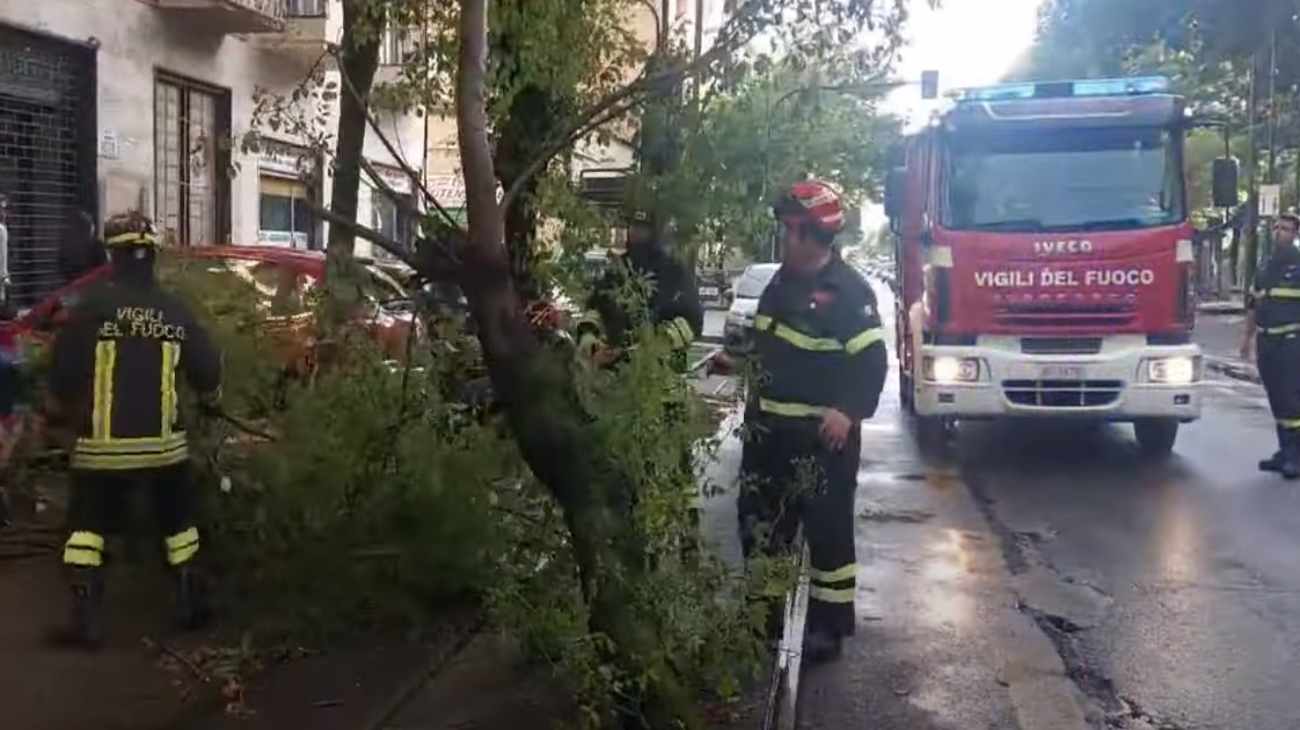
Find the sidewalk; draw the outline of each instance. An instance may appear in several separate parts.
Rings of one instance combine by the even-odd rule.
[[[1244,308],[1238,305],[1235,309],[1227,306],[1211,311],[1203,310],[1197,320],[1194,338],[1203,350],[1207,368],[1232,378],[1259,383],[1258,373],[1253,363],[1240,360],[1239,351],[1245,320]]]

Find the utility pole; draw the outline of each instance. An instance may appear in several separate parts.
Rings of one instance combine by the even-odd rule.
[[[662,0],[661,7],[659,49],[659,53],[666,54],[668,50],[668,43],[670,35],[671,15],[671,0]]]
[[[1257,98],[1256,88],[1259,53],[1252,53],[1248,76],[1249,84],[1249,98],[1247,114],[1248,143],[1246,173],[1248,189],[1246,214],[1243,223],[1245,243],[1244,260],[1242,264],[1244,276],[1237,280],[1242,287],[1249,287],[1253,281],[1257,263],[1258,241],[1258,211],[1259,201],[1258,192],[1256,135],[1255,129]]]
[[[1278,127],[1278,117],[1276,101],[1276,81],[1278,73],[1277,64],[1277,35],[1275,27],[1271,35],[1269,94],[1270,127],[1269,134],[1270,155],[1269,182],[1276,185],[1279,181],[1276,170],[1277,164],[1277,147],[1276,142]]]

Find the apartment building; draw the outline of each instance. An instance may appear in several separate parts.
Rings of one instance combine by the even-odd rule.
[[[736,0],[661,0],[652,0],[635,4],[627,23],[648,51],[656,47],[660,17],[666,5],[669,29],[675,40],[692,44],[698,15],[703,30],[702,45],[707,49],[721,24],[732,10]],[[430,114],[428,121],[428,183],[431,191],[442,205],[455,213],[463,209],[465,196],[457,145],[455,120],[445,115]],[[574,175],[580,179],[585,173],[598,177],[605,172],[625,171],[633,166],[635,158],[633,142],[635,127],[630,124],[615,126],[612,143],[605,145],[596,144],[593,139],[580,141],[574,152]]]
[[[154,216],[167,240],[175,245],[250,244],[321,248],[326,227],[311,215],[309,201],[329,201],[332,180],[326,162],[308,151],[294,135],[262,129],[269,141],[256,153],[242,152],[237,140],[251,128],[256,88],[288,97],[321,56],[327,42],[341,38],[341,0],[0,0],[0,191],[10,199],[11,265],[18,302],[27,303],[61,283],[54,263],[58,244],[70,220],[83,210],[97,220],[129,208],[142,208]],[[396,203],[367,185],[360,196],[360,221],[401,239],[405,225]],[[380,122],[399,149],[412,150],[418,167],[425,136],[424,118],[380,112]],[[413,195],[412,184],[373,134],[367,136],[365,154],[398,194]],[[405,37],[391,33],[383,45],[381,79],[400,63]],[[326,78],[337,81],[338,71],[327,61]],[[324,124],[334,129],[337,102]],[[358,240],[358,253],[370,254],[369,244]]]

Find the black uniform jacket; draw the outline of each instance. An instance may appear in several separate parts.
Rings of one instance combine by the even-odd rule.
[[[684,358],[691,343],[702,333],[704,314],[698,296],[684,266],[658,246],[644,246],[616,259],[610,269],[598,283],[588,303],[588,314],[579,328],[579,334],[595,331],[598,327],[604,342],[609,346],[624,347],[637,328],[650,323],[666,332],[675,350]],[[620,294],[634,277],[646,277],[652,282],[653,290],[644,312],[630,311],[620,299]]]
[[[866,281],[837,255],[814,276],[797,276],[782,267],[761,295],[755,319],[755,350],[760,364],[757,408],[762,414],[787,419],[820,419],[827,408],[839,410],[854,421],[870,417],[875,413],[887,371],[887,352],[874,292]]]
[[[1256,309],[1256,322],[1261,332],[1268,334],[1285,334],[1300,331],[1300,250],[1293,246],[1284,246],[1276,249],[1268,263],[1257,275],[1254,289],[1246,304]]]
[[[73,469],[116,470],[164,467],[188,459],[188,444],[181,426],[177,380],[180,375],[203,397],[214,401],[220,390],[220,356],[207,334],[180,300],[152,285],[129,285],[114,279],[95,289],[76,307],[55,342],[50,389],[78,437],[72,460]]]

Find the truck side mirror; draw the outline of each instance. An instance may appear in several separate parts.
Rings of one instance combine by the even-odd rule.
[[[1213,191],[1213,203],[1215,207],[1224,208],[1234,207],[1239,203],[1238,184],[1238,165],[1236,160],[1232,158],[1220,158],[1213,161],[1212,187]]]
[[[885,184],[884,203],[886,215],[891,219],[901,218],[904,199],[904,190],[906,182],[905,175],[905,169],[896,167],[890,169],[886,176]]]

